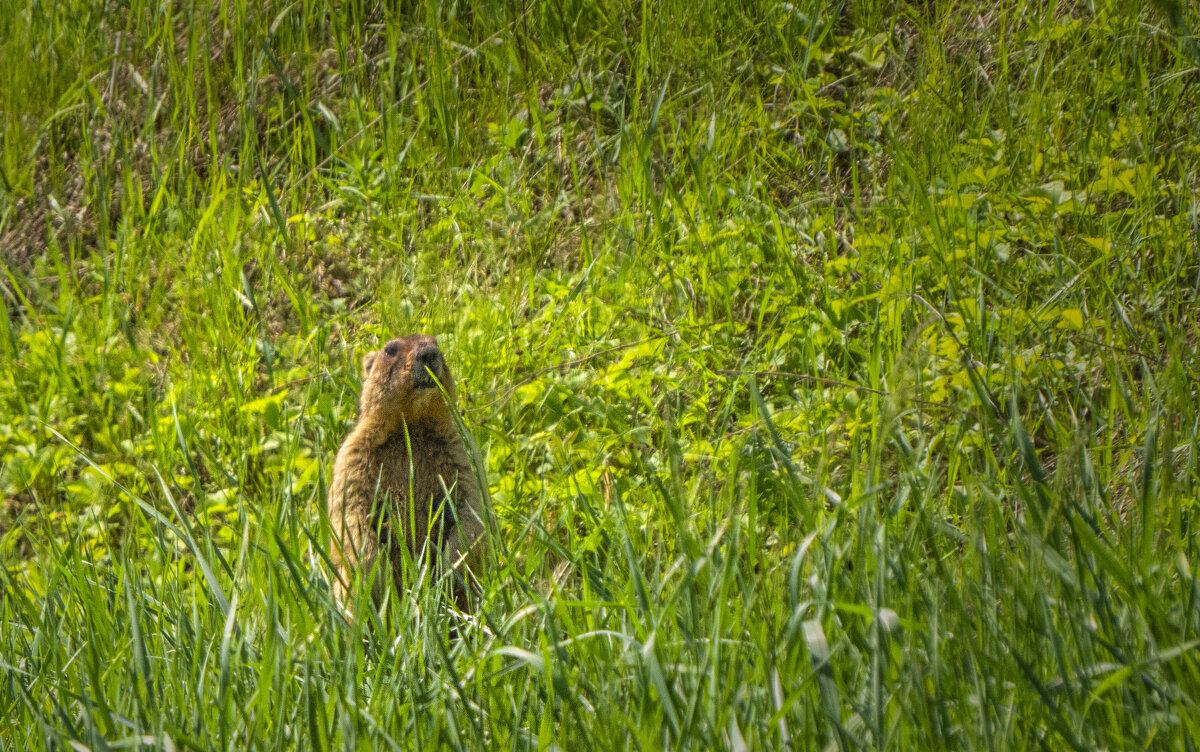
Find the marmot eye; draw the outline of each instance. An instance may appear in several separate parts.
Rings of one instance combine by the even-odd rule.
[[[398,345],[395,343],[390,343],[384,348],[384,352],[389,356],[395,356],[399,349]]]

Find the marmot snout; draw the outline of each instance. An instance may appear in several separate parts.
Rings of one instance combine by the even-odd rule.
[[[334,588],[342,601],[353,570],[371,568],[382,555],[398,583],[405,551],[415,559],[424,550],[440,549],[444,561],[457,568],[477,571],[482,552],[483,498],[477,476],[478,456],[455,430],[452,414],[455,397],[454,381],[434,337],[415,335],[393,339],[364,358],[358,420],[337,454],[327,505],[334,534],[332,556],[342,580]],[[382,598],[387,578],[383,573],[376,579],[375,599]],[[460,586],[455,592],[460,605],[466,605],[465,593]]]

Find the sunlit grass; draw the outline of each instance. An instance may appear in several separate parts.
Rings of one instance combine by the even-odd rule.
[[[1200,586],[1196,581],[1197,437],[1200,127],[1193,7],[1009,2],[992,9],[903,4],[499,4],[96,6],[0,1],[0,540],[0,743],[5,748],[289,748],[1184,749],[1200,734]],[[484,448],[497,520],[479,611],[455,613],[442,580],[421,567],[379,614],[367,609],[370,572],[356,585],[360,618],[347,620],[331,598],[324,496],[334,451],[353,420],[360,356],[389,336],[416,331],[438,334],[458,383],[462,418]]]

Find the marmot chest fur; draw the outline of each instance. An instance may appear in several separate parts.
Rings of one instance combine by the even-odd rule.
[[[440,551],[445,564],[477,570],[482,546],[484,509],[476,471],[478,456],[459,435],[452,418],[455,385],[435,339],[421,334],[390,340],[381,350],[368,354],[364,360],[358,420],[337,454],[328,499],[328,510],[333,533],[332,558],[339,570],[340,581],[335,585],[336,595],[344,602],[351,575],[356,568],[365,572],[380,562],[373,596],[382,598],[389,570],[398,583],[405,549],[414,560],[424,551],[428,556]],[[459,603],[463,605],[465,593],[458,592]]]

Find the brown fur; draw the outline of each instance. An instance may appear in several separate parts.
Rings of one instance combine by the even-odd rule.
[[[433,337],[414,335],[389,341],[382,349],[365,356],[358,420],[337,453],[327,506],[333,531],[332,558],[341,576],[334,593],[345,604],[352,571],[368,572],[383,555],[373,594],[378,603],[386,591],[388,565],[399,587],[404,546],[415,561],[429,539],[429,556],[440,543],[443,561],[461,570],[465,566],[478,574],[483,545],[483,499],[477,479],[478,455],[457,432],[450,413],[455,399],[454,382]],[[456,585],[456,596],[460,606],[466,606],[466,591]],[[453,511],[442,502],[448,497],[453,503]]]

